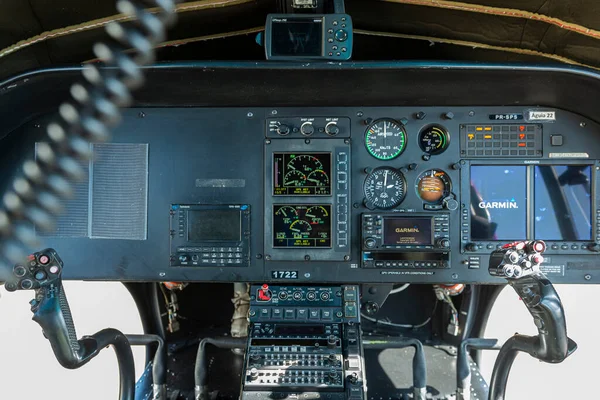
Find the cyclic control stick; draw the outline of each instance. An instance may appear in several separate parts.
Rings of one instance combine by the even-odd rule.
[[[567,336],[565,314],[561,301],[554,287],[541,270],[540,266],[544,260],[542,253],[547,249],[544,241],[524,241],[507,244],[501,249],[493,252],[490,259],[489,270],[491,275],[505,278],[523,301],[532,316],[538,331],[538,336],[529,336],[516,334],[507,341],[501,348],[493,369],[490,387],[489,400],[503,400],[510,370],[518,352],[525,352],[542,361],[550,363],[560,363],[577,349],[577,344]]]
[[[114,347],[119,367],[120,382],[119,399],[124,400],[134,400],[135,393],[135,372],[133,356],[130,345],[124,334],[114,329],[104,329],[93,335],[77,339],[76,332],[61,278],[63,263],[55,250],[49,248],[33,254],[28,257],[27,263],[17,264],[13,267],[13,280],[5,282],[5,287],[8,291],[23,290],[35,290],[35,298],[30,302],[33,315],[32,319],[42,327],[45,337],[49,340],[54,353],[57,359],[62,366],[69,369],[76,369],[86,364],[104,348],[110,345]]]

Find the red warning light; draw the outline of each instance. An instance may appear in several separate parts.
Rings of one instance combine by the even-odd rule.
[[[526,129],[526,127],[524,126],[519,126],[519,130],[522,132],[524,132]]]
[[[525,138],[525,134],[519,134],[519,138],[522,140],[526,139]]]

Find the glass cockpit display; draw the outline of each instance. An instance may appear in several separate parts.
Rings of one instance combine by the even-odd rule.
[[[275,205],[273,209],[273,247],[278,248],[331,248],[331,205],[327,204],[322,205]]]
[[[273,171],[274,175],[273,186],[273,195],[278,196],[327,196],[331,195],[331,153],[275,153],[273,156]]]
[[[588,241],[592,239],[591,180],[591,165],[546,165],[535,167],[535,198],[534,202],[535,230],[535,238],[542,240],[573,241]]]
[[[527,166],[511,166],[477,165],[471,167],[471,239],[485,241],[522,240],[527,238]]]

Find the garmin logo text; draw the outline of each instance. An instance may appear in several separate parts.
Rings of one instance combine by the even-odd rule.
[[[396,228],[395,231],[397,233],[420,233],[419,229],[416,227],[412,228]]]
[[[484,209],[519,209],[518,204],[514,201],[507,201],[503,202],[481,202],[478,204],[479,208]]]

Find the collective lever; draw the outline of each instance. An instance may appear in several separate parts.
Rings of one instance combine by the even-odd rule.
[[[33,320],[41,326],[45,337],[49,340],[54,353],[59,363],[64,367],[70,369],[76,369],[86,364],[92,359],[104,348],[110,345],[114,347],[119,367],[120,381],[119,399],[124,400],[133,400],[135,396],[135,372],[133,356],[130,345],[124,334],[114,329],[104,329],[91,336],[85,336],[78,340],[69,305],[64,290],[61,277],[63,263],[55,250],[49,248],[33,254],[29,256],[26,265],[16,264],[13,269],[13,280],[5,283],[5,288],[9,291],[35,289],[35,298],[30,302],[33,315]]]
[[[490,387],[489,400],[500,400],[504,399],[507,380],[513,362],[519,352],[525,352],[542,361],[550,363],[560,363],[577,349],[577,344],[567,336],[566,322],[562,303],[556,291],[551,283],[540,269],[546,245],[543,241],[530,241],[526,242],[516,242],[505,245],[502,249],[493,252],[490,259],[489,269],[490,275],[504,277],[517,293],[528,309],[538,330],[538,336],[529,336],[516,334],[508,340],[501,348],[493,369]]]

